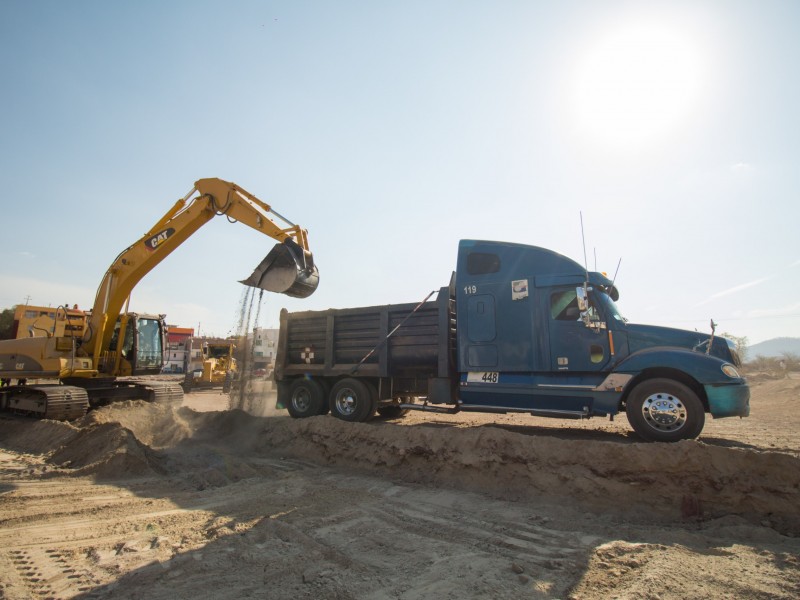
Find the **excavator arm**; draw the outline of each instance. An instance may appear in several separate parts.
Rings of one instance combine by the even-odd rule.
[[[270,206],[237,185],[217,178],[208,178],[196,181],[191,191],[181,199],[141,238],[122,252],[108,269],[98,289],[82,348],[97,361],[109,347],[117,319],[133,289],[144,276],[199,229],[215,217],[224,215],[230,222],[240,222],[279,242],[258,266],[251,276],[241,282],[246,285],[303,299],[313,293],[318,285],[319,275],[309,248],[306,231],[274,211]]]

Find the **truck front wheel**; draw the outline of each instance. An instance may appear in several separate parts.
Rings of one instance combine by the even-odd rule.
[[[330,409],[333,416],[346,421],[361,422],[369,420],[375,414],[376,402],[375,395],[366,383],[354,378],[346,378],[336,383],[331,390],[330,399]]]
[[[290,415],[295,418],[303,418],[322,414],[322,409],[325,403],[325,395],[324,390],[320,383],[312,379],[304,379],[296,379],[291,385],[289,391],[289,401],[287,409]]]
[[[647,441],[670,442],[696,438],[703,429],[705,418],[704,407],[697,395],[688,387],[674,380],[663,378],[646,380],[636,386],[627,400],[626,411],[628,419],[636,434]]]

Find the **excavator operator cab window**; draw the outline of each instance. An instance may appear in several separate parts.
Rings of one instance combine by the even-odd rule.
[[[137,334],[136,365],[137,369],[155,368],[160,367],[162,360],[162,351],[161,330],[158,320],[154,319],[140,317],[137,321]]]
[[[119,350],[123,358],[130,359],[132,355],[134,337],[132,327],[130,324],[126,328],[123,345]],[[119,336],[121,325],[120,321],[118,320],[115,325],[114,331],[109,346],[109,350],[114,351],[118,350]]]

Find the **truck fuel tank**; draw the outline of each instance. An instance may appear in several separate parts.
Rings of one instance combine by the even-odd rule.
[[[298,298],[305,298],[311,295],[318,287],[319,279],[318,269],[314,263],[312,254],[301,247],[292,239],[288,238],[282,243],[276,244],[248,278],[239,282],[245,285]]]

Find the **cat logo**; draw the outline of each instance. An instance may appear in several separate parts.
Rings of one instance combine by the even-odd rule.
[[[156,249],[171,236],[176,232],[173,228],[168,228],[154,235],[147,239],[144,243],[147,248],[152,251]]]

